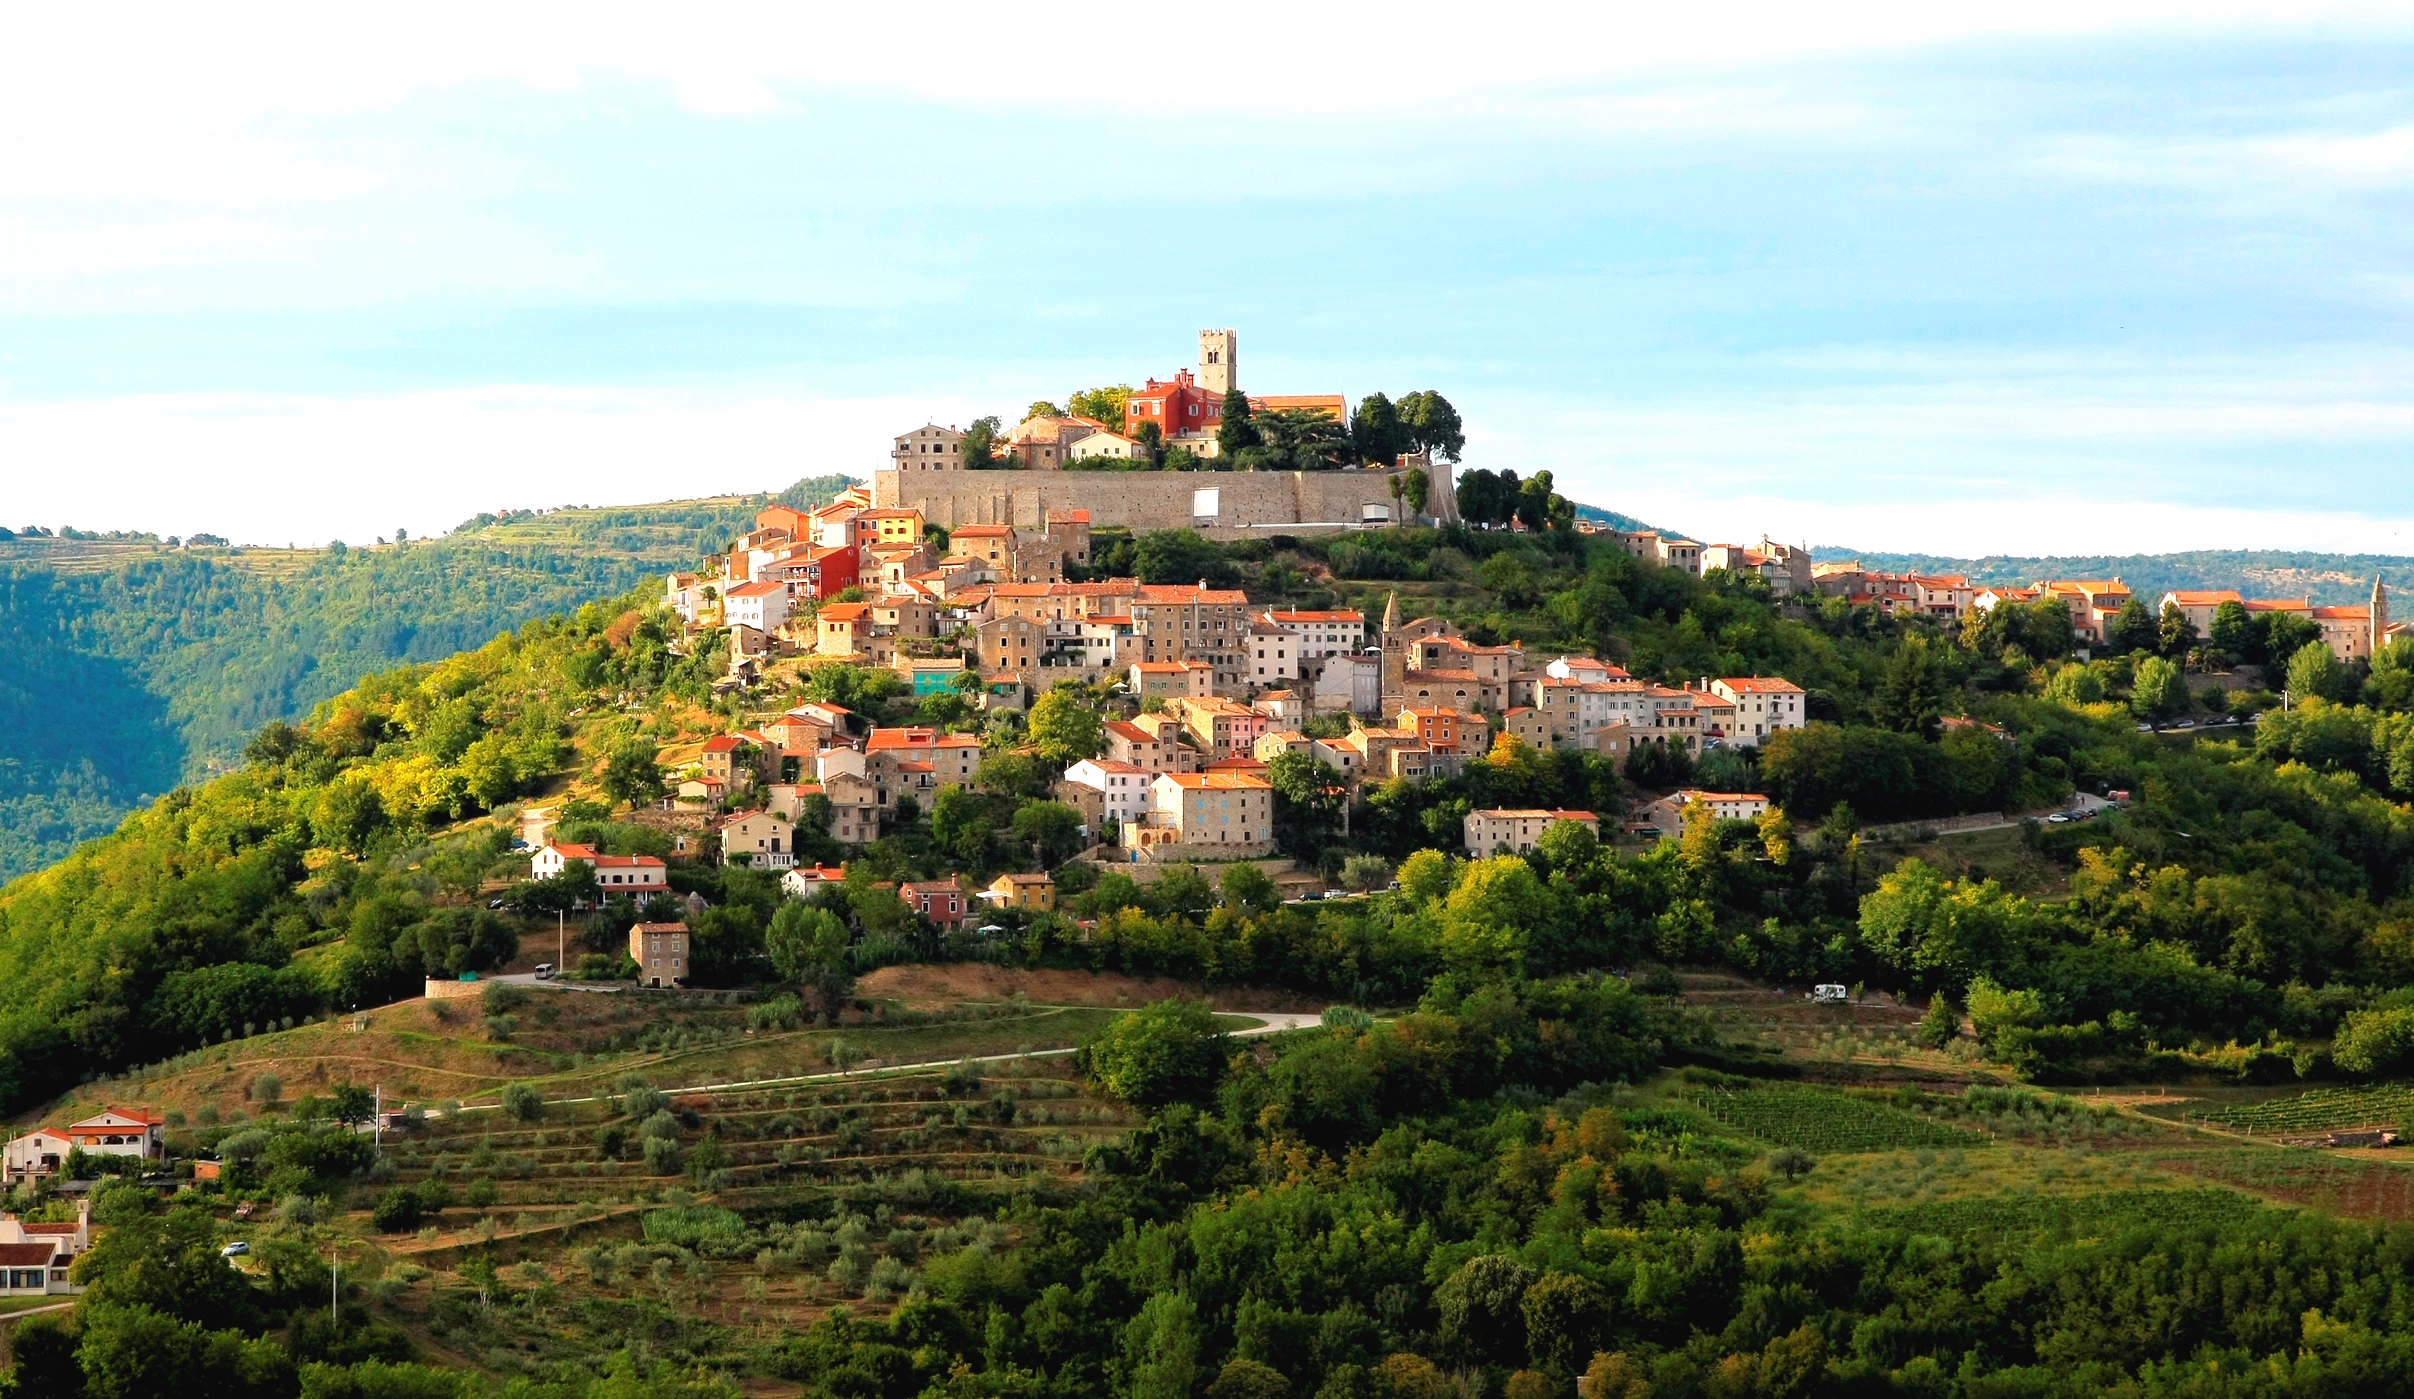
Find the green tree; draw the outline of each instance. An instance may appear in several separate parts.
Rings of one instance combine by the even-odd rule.
[[[1127,405],[1133,389],[1128,385],[1113,385],[1082,390],[1070,396],[1067,405],[1072,415],[1090,418],[1102,423],[1110,430],[1119,433],[1124,431],[1127,415]]]
[[[986,469],[995,465],[998,459],[997,447],[1004,430],[1001,419],[993,414],[975,420],[965,432],[960,443],[961,455],[966,469]]]
[[[1920,1043],[1932,1049],[1944,1049],[1958,1036],[1960,1017],[1950,998],[1941,991],[1933,995],[1916,1029],[1916,1036]]]
[[[2267,665],[2285,668],[2289,660],[2307,645],[2320,639],[2320,628],[2308,617],[2294,612],[2274,611],[2258,614],[2262,643],[2253,658]]]
[[[376,1099],[372,1088],[354,1083],[346,1083],[337,1086],[333,1091],[329,1115],[331,1119],[347,1127],[357,1127],[367,1122],[374,1116]]]
[[[846,925],[830,910],[789,900],[774,915],[766,934],[766,952],[781,980],[797,984],[825,1019],[834,1018],[852,992],[853,980],[847,961],[850,938]]]
[[[2194,624],[2175,602],[2166,601],[2159,619],[2158,632],[2158,645],[2161,655],[2175,661],[2183,661],[2199,640]]]
[[[615,804],[636,807],[650,804],[663,794],[664,780],[659,761],[659,750],[653,742],[641,737],[633,737],[613,746],[601,777],[601,786],[608,799]]]
[[[1203,580],[1212,585],[1227,583],[1236,576],[1234,568],[1221,549],[1189,528],[1142,533],[1134,542],[1134,569],[1143,582],[1162,585],[1195,584]]]
[[[541,1093],[531,1085],[520,1083],[506,1085],[500,1101],[505,1115],[516,1122],[529,1123],[541,1121],[545,1114],[545,1102]]]
[[[1465,434],[1459,415],[1453,406],[1437,392],[1426,390],[1409,394],[1397,404],[1396,414],[1406,436],[1415,448],[1429,452],[1438,460],[1455,463],[1459,459],[1465,444]]]
[[[1431,491],[1431,477],[1424,469],[1412,469],[1405,476],[1403,493],[1412,515],[1422,515],[1426,513]]]
[[[1933,739],[1951,698],[1951,683],[1926,637],[1917,633],[1904,637],[1887,662],[1874,700],[1879,723],[1891,730]]]
[[[1157,1291],[1144,1302],[1124,1331],[1125,1360],[1130,1374],[1129,1399],[1191,1399],[1197,1378],[1199,1342],[1195,1305],[1180,1290]]]
[[[1409,445],[1408,436],[1390,399],[1378,391],[1361,400],[1351,421],[1352,444],[1361,461],[1388,467]]]
[[[1441,907],[1440,951],[1445,963],[1458,970],[1482,973],[1514,973],[1522,964],[1528,944],[1551,923],[1550,898],[1528,862],[1517,855],[1471,860]]]
[[[2219,603],[2211,620],[2208,639],[2213,647],[2233,660],[2245,659],[2254,640],[2249,615],[2240,600],[2232,598]]]
[[[2317,639],[2305,643],[2290,655],[2287,665],[2287,685],[2292,696],[2298,699],[2319,698],[2336,702],[2347,702],[2356,686],[2356,676],[2337,660],[2327,643]]]
[[[1546,1273],[1525,1291],[1521,1304],[1530,1355],[1538,1363],[1566,1374],[1580,1372],[1593,1356],[1611,1321],[1612,1299],[1596,1284],[1581,1276],[1554,1270]]]
[[[1039,400],[1028,404],[1023,417],[1026,421],[1035,417],[1060,417],[1065,416],[1064,410],[1054,403],[1046,400]]]
[[[1103,721],[1098,712],[1071,687],[1059,686],[1042,695],[1033,706],[1028,719],[1027,734],[1043,760],[1060,766],[1095,757],[1104,750]]]
[[[1493,1364],[1512,1363],[1527,1353],[1523,1301],[1537,1274],[1507,1254],[1479,1254],[1459,1266],[1435,1291],[1435,1306],[1444,1338],[1466,1346],[1473,1355]]]
[[[1241,452],[1259,445],[1261,440],[1255,426],[1252,410],[1246,395],[1236,386],[1227,390],[1223,399],[1221,417],[1215,434],[1219,453],[1227,458],[1237,458]]]
[[[2185,711],[2190,701],[2184,677],[2176,663],[2157,655],[2147,655],[2138,661],[2133,673],[2131,706],[2134,713],[2147,720],[2159,720]]]
[[[1033,859],[1043,866],[1053,866],[1077,853],[1081,847],[1081,814],[1071,806],[1051,800],[1035,800],[1024,803],[1015,810],[1009,828],[1014,837],[1030,846]]]
[[[2118,609],[2107,629],[2110,648],[2118,654],[2152,650],[2160,643],[2160,632],[2156,617],[2138,597],[2132,595]]]
[[[1346,887],[1361,894],[1383,886],[1390,881],[1393,866],[1379,855],[1357,854],[1348,857],[1344,862],[1341,874],[1342,883]]]
[[[1291,1399],[1293,1391],[1288,1379],[1273,1367],[1251,1359],[1235,1357],[1226,1362],[1216,1378],[1205,1390],[1206,1399]]]
[[[1276,826],[1287,850],[1294,854],[1313,856],[1337,830],[1348,791],[1340,773],[1303,747],[1278,754],[1268,765],[1268,779],[1274,790]]]
[[[1231,865],[1225,872],[1221,881],[1222,902],[1227,907],[1239,912],[1254,914],[1267,913],[1280,906],[1280,893],[1272,878],[1254,863],[1242,862]]]
[[[1086,1076],[1100,1089],[1136,1106],[1153,1110],[1176,1102],[1201,1100],[1212,1092],[1225,1064],[1228,1038],[1206,1002],[1171,997],[1118,1017],[1084,1043],[1078,1059]]]

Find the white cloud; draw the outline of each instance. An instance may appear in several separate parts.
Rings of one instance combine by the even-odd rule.
[[[503,388],[361,399],[188,396],[0,406],[0,460],[11,464],[5,523],[129,529],[181,535],[204,531],[256,544],[364,542],[403,526],[418,538],[440,532],[481,511],[577,504],[605,505],[782,489],[802,477],[839,472],[868,477],[894,434],[931,416],[969,422],[967,405],[900,399],[826,399],[671,392]]]

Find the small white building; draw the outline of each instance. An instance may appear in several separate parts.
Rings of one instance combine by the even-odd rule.
[[[724,624],[732,627],[745,626],[767,633],[785,624],[789,610],[789,584],[776,579],[731,586],[723,598]]]
[[[1135,763],[1104,758],[1082,760],[1067,767],[1065,782],[1099,792],[1103,819],[1116,821],[1119,825],[1143,816],[1149,810],[1152,770]]]
[[[1472,811],[1464,818],[1463,835],[1466,848],[1478,858],[1503,853],[1522,855],[1532,851],[1543,834],[1561,822],[1574,822],[1598,835],[1598,817],[1590,811],[1533,809],[1486,809]]]
[[[558,876],[572,863],[583,863],[593,868],[597,882],[606,896],[625,895],[642,898],[649,894],[668,890],[667,865],[658,857],[601,855],[590,846],[576,843],[554,843],[541,848],[531,859],[531,877],[542,880]]]
[[[1658,800],[1645,809],[1645,819],[1651,826],[1668,835],[1682,834],[1688,810],[1697,806],[1706,806],[1714,820],[1756,820],[1770,809],[1771,804],[1765,795],[1756,793],[1723,793],[1694,789],[1683,789]]]
[[[73,1222],[25,1223],[12,1214],[0,1214],[0,1296],[69,1295],[83,1290],[69,1282],[69,1269],[73,1259],[91,1247],[92,1240],[89,1196],[78,1199],[78,1218]]]
[[[718,827],[721,843],[720,861],[724,866],[739,862],[737,857],[746,857],[743,862],[756,869],[787,870],[794,866],[795,856],[792,824],[785,818],[768,810],[734,814],[724,819]]]
[[[1255,620],[1249,623],[1244,643],[1251,682],[1255,688],[1280,687],[1298,678],[1300,673],[1298,640],[1290,631],[1269,621]]]
[[[1710,680],[1708,690],[1734,704],[1735,709],[1725,737],[1729,746],[1756,747],[1777,730],[1802,728],[1806,720],[1806,691],[1789,681],[1772,677],[1727,678]]]

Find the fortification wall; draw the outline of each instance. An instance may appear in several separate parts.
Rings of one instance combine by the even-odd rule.
[[[1395,506],[1389,483],[1401,471],[1373,470],[1298,473],[1238,472],[880,471],[874,474],[874,502],[883,508],[918,507],[928,521],[951,529],[965,524],[1002,524],[1038,530],[1049,512],[1089,510],[1092,526],[1144,530],[1197,527],[1204,533],[1233,537],[1262,533],[1318,533],[1392,523]],[[1215,492],[1211,503],[1198,498],[1205,491]],[[1213,515],[1196,513],[1212,503]]]

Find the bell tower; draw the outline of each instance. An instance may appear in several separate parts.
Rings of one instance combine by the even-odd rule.
[[[1232,389],[1237,381],[1237,335],[1233,329],[1203,330],[1199,333],[1199,359],[1198,382],[1201,390],[1219,397]]]
[[[2389,640],[2388,596],[2381,576],[2376,574],[2370,599],[2369,615],[2370,633],[2367,655],[2376,657]]]

